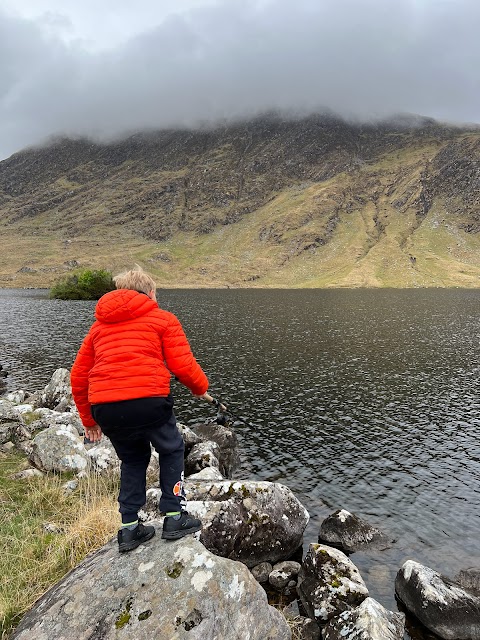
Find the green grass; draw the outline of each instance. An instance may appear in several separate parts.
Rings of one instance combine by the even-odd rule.
[[[0,286],[45,286],[69,271],[68,261],[76,260],[81,268],[106,268],[114,274],[138,262],[155,277],[160,287],[428,287],[478,287],[480,283],[480,234],[467,234],[458,227],[461,222],[469,220],[469,212],[451,214],[453,203],[437,202],[425,220],[417,218],[423,171],[448,140],[427,138],[421,140],[414,134],[405,134],[405,147],[382,153],[368,161],[322,182],[303,181],[274,191],[267,190],[255,202],[266,202],[234,223],[223,224],[228,213],[245,202],[214,206],[202,189],[188,191],[188,207],[178,194],[169,213],[142,197],[173,182],[177,184],[190,175],[187,166],[175,171],[156,170],[135,175],[140,167],[129,161],[120,166],[116,173],[101,181],[95,172],[83,191],[50,211],[19,220],[0,229],[0,241],[6,250],[0,257]],[[225,168],[232,152],[229,144],[206,151],[199,166],[218,173],[218,190],[226,194],[235,189],[236,182]],[[170,229],[174,232],[168,239],[157,242],[142,236],[151,226],[159,232]],[[77,185],[61,177],[55,187],[62,192]],[[183,214],[197,231],[179,230],[178,226]],[[478,133],[459,134],[457,140],[470,139],[476,144]],[[197,232],[210,220],[217,221],[208,233]],[[433,225],[435,215],[446,219],[446,224]],[[4,213],[13,216],[16,204],[12,203]],[[338,223],[333,230],[327,227],[334,215]],[[20,271],[26,266],[36,269],[36,273]],[[158,258],[159,254],[169,255],[169,262]]]
[[[69,477],[53,474],[28,480],[14,480],[11,475],[28,466],[24,457],[16,453],[0,454],[0,500],[1,504],[0,527],[0,638],[6,640],[22,616],[43,593],[60,579],[90,552],[100,547],[111,538],[118,526],[118,518],[116,496],[118,488],[116,478],[95,476],[80,481],[78,489],[70,495],[66,495],[61,487]],[[43,526],[46,522],[55,524],[62,532],[57,534],[46,532]]]

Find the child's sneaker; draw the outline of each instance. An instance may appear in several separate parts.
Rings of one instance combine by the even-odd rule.
[[[162,534],[162,539],[178,539],[195,532],[199,531],[202,527],[201,521],[189,515],[187,511],[183,511],[179,517],[171,516],[165,517]]]
[[[151,539],[155,534],[155,530],[153,526],[145,526],[140,522],[136,528],[132,530],[125,527],[118,531],[117,538],[120,552],[127,552],[136,548],[141,544]]]

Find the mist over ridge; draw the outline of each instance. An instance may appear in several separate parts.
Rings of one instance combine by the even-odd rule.
[[[416,113],[450,122],[480,122],[480,89],[476,78],[480,62],[480,44],[475,30],[480,21],[480,5],[472,0],[439,3],[431,1],[346,0],[342,2],[305,0],[235,1],[224,1],[168,16],[162,21],[118,44],[91,51],[79,40],[66,41],[53,29],[47,30],[41,21],[19,17],[0,9],[0,158],[52,135],[92,136],[96,139],[109,140],[138,131],[154,129],[215,126],[219,121],[236,122],[270,110],[303,115],[324,110],[355,121],[381,120],[397,113]]]

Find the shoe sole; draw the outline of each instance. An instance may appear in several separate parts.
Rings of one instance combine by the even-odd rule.
[[[119,548],[120,553],[128,552],[133,550],[139,546],[143,543],[153,538],[155,534],[155,530],[141,539],[137,540],[127,543],[120,543]]]
[[[162,531],[162,539],[172,540],[179,539],[187,535],[200,531],[202,527],[202,525],[198,526],[187,529],[168,532]]]

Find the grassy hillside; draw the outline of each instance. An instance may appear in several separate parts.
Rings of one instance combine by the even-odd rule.
[[[137,261],[154,274],[162,286],[335,287],[476,287],[480,286],[480,131],[445,127],[430,120],[355,126],[331,118],[316,116],[293,122],[271,117],[209,131],[169,131],[138,135],[113,144],[100,145],[84,140],[58,140],[48,147],[23,151],[0,163],[0,240],[4,249],[0,254],[0,286],[48,286],[53,280],[79,266],[119,270]]]

